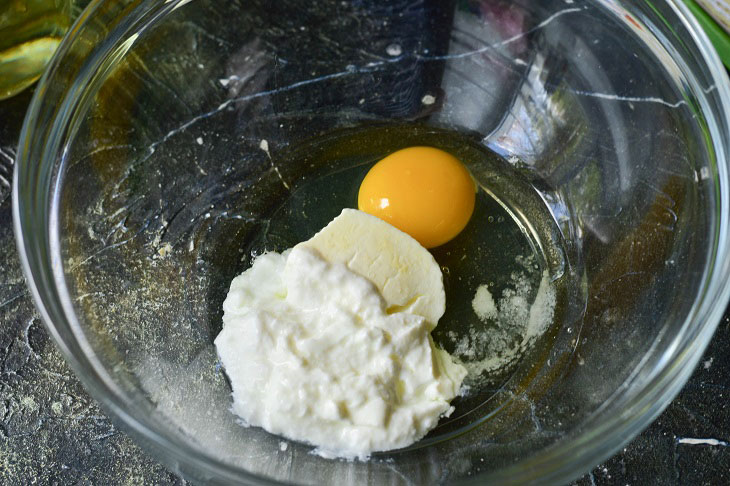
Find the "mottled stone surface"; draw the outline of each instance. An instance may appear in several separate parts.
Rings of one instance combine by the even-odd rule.
[[[728,403],[730,391],[730,315],[727,310],[716,333],[698,367],[679,395],[656,421],[614,457],[597,467],[591,473],[573,484],[582,486],[595,485],[717,485],[730,483],[730,407]]]
[[[34,308],[20,269],[13,233],[9,182],[12,175],[12,164],[23,115],[31,94],[27,92],[17,97],[0,103],[0,485],[20,484],[184,484],[183,480],[172,474],[151,458],[114,426],[84,390],[51,340]]]
[[[0,104],[0,484],[185,484],[183,480],[172,474],[145,453],[113,425],[83,389],[51,341],[34,308],[22,277],[13,236],[9,185],[22,116],[31,95],[26,93]],[[730,317],[726,315],[698,368],[682,392],[657,421],[615,456],[573,484],[579,485],[722,484],[730,483],[730,409],[727,396],[730,390]]]

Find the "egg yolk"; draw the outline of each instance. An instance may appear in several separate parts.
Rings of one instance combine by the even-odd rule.
[[[381,160],[370,169],[360,187],[358,197],[358,208],[387,222],[410,235],[426,248],[433,248],[448,242],[463,230],[470,218],[474,208],[476,187],[468,171],[456,157],[444,151],[432,147],[418,146],[399,150]]]

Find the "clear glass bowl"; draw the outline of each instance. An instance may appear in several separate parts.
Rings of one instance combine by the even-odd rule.
[[[174,471],[201,482],[345,484],[454,482],[488,484],[566,482],[612,454],[655,418],[685,383],[716,327],[728,299],[728,168],[730,87],[721,63],[681,2],[558,1],[536,2],[232,2],[172,0],[167,2],[93,1],[63,42],[35,94],[23,128],[14,181],[14,214],[20,253],[31,290],[49,330],[90,392],[127,431]],[[500,155],[470,169],[522,226],[525,237],[544,250],[544,261],[561,293],[553,324],[532,351],[462,414],[408,449],[377,454],[367,462],[330,460],[311,454],[311,447],[237,425],[230,411],[229,386],[217,365],[212,341],[221,327],[221,303],[231,278],[247,266],[251,241],[271,222],[273,209],[291,200],[316,169],[332,170],[353,154],[338,137],[373,128],[373,155],[387,143],[420,144],[441,133],[458,134],[470,150],[490,150]],[[548,216],[532,225],[529,208]],[[332,183],[333,198],[346,189]],[[341,208],[325,201],[324,212]]]

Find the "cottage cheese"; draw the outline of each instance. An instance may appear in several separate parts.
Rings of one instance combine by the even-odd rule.
[[[374,282],[384,280],[376,274],[367,279],[367,270],[356,272],[333,253],[331,242],[318,245],[316,237],[281,254],[271,252],[259,256],[248,270],[234,279],[224,305],[224,327],[215,342],[222,363],[231,381],[233,392],[233,410],[246,424],[262,427],[272,433],[316,445],[319,453],[326,456],[366,458],[371,452],[404,447],[420,439],[454,409],[449,403],[457,394],[467,371],[433,343],[430,332],[436,324],[433,319],[413,312],[421,307],[433,317],[434,305],[423,305],[444,293],[440,273],[424,271],[423,265],[436,265],[429,253],[419,245],[424,254],[410,258],[423,263],[412,271],[435,276],[433,281],[419,283],[428,295],[413,295],[406,289],[398,289],[402,282],[413,282],[406,265],[386,279],[391,294],[407,300],[403,302],[388,301]],[[357,238],[357,232],[376,233],[378,242],[388,242],[380,251],[379,260],[405,246],[411,250],[412,238],[386,223],[358,211],[349,210],[324,229],[336,235],[340,223],[350,229],[345,238]],[[369,253],[365,249],[347,258],[352,266]],[[369,268],[379,268],[376,262]]]

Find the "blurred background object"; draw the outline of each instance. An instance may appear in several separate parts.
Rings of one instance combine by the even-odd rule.
[[[74,9],[72,0],[1,0],[0,5],[0,99],[8,98],[28,87],[40,77],[47,64],[72,22]]]
[[[684,2],[690,9],[710,39],[726,68],[730,68],[730,2],[726,0],[684,0]]]
[[[703,9],[710,14],[713,18],[726,32],[730,33],[730,3],[726,0],[698,0],[698,2]]]

